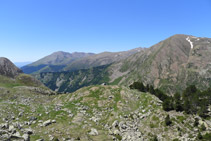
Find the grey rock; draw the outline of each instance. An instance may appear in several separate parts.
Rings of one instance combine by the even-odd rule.
[[[30,136],[27,134],[23,134],[23,136],[22,136],[24,140],[25,141],[30,141]]]
[[[24,128],[24,133],[29,134],[33,134],[33,130],[29,128],[25,129]]]
[[[91,132],[90,130],[89,135],[96,136],[98,135],[98,133],[97,129],[91,128]]]
[[[114,128],[118,127],[119,123],[117,120],[115,120],[112,125],[113,129]]]
[[[43,122],[43,126],[47,126],[51,124],[53,122],[50,120],[46,120],[48,121]]]

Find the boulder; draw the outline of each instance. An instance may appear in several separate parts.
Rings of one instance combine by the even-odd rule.
[[[90,130],[89,135],[96,136],[98,135],[98,133],[97,129],[91,128],[91,132]]]
[[[30,141],[30,138],[29,134],[23,134],[22,139],[23,137],[24,141]]]
[[[43,122],[43,126],[47,126],[51,124],[53,122],[50,120],[46,120],[48,121]]]

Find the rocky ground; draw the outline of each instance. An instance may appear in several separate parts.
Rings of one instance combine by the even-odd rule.
[[[187,115],[183,113],[173,111],[171,112],[165,112],[162,108],[162,102],[154,96],[148,93],[141,93],[135,90],[131,90],[125,87],[113,86],[89,86],[81,89],[73,93],[61,95],[45,95],[36,93],[30,89],[14,88],[13,89],[1,88],[0,95],[0,140],[13,140],[52,141],[57,140],[66,141],[83,140],[85,141],[90,140],[96,141],[111,140],[134,141],[138,141],[155,139],[167,141],[172,140],[197,140],[197,136],[199,132],[203,135],[211,132],[211,124],[210,120],[204,120],[199,117],[199,125],[194,127],[194,119],[196,116]],[[165,123],[165,117],[169,114],[172,124],[168,126]],[[205,126],[205,130],[201,128],[203,124]]]

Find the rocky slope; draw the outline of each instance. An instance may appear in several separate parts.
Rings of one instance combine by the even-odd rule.
[[[0,79],[0,133],[0,140],[5,141],[16,140],[27,141],[29,140],[29,136],[32,132],[31,130],[23,127],[23,125],[18,123],[19,118],[20,118],[24,112],[27,112],[29,107],[33,108],[44,103],[48,103],[53,97],[54,96],[48,97],[51,95],[55,95],[56,93],[52,91],[48,88],[44,86],[41,82],[32,77],[32,76],[21,73],[23,71],[20,71],[17,67],[16,68],[12,62],[5,58],[1,58],[0,61],[1,68]],[[12,124],[9,123],[13,121],[17,121]],[[27,117],[22,117],[24,119]],[[33,109],[32,112],[34,112]]]
[[[138,53],[117,64],[112,65],[112,69],[110,77],[112,80],[122,78],[119,84],[129,84],[135,81],[142,81],[146,84],[150,84],[163,89],[164,91],[173,92],[184,89],[187,85],[194,84],[200,89],[204,89],[208,88],[211,84],[211,66],[210,62],[211,58],[211,38],[202,38],[186,35],[175,35],[155,45],[150,48],[144,53]]]
[[[56,52],[39,60],[35,62],[25,66],[20,69],[22,69],[24,73],[30,74],[30,73],[47,72],[53,72],[62,70],[65,66],[66,65],[73,62],[74,61],[80,59],[84,57],[86,57],[94,55],[93,53],[86,53],[78,52],[70,53],[59,51],[60,52]]]
[[[5,91],[9,93],[10,91],[14,91],[15,89],[26,90],[26,89],[32,91],[39,93],[46,94],[54,94],[56,93],[52,91],[43,85],[40,81],[29,75],[22,73],[22,71],[15,66],[9,59],[5,58],[0,58],[0,87],[1,91]]]
[[[8,76],[9,77],[13,77],[13,78],[19,74],[23,72],[22,71],[14,65],[11,61],[6,58],[2,57],[0,57],[0,75]]]
[[[22,139],[35,141],[46,140],[65,140],[69,141],[80,140],[85,141],[90,140],[97,141],[106,140],[139,141],[156,139],[165,141],[174,140],[197,140],[197,136],[200,131],[203,136],[211,131],[211,125],[210,121],[199,118],[199,125],[194,126],[194,123],[196,116],[189,115],[179,112],[172,111],[170,112],[165,112],[162,108],[160,100],[154,96],[148,93],[142,93],[135,90],[130,90],[126,87],[114,86],[93,86],[83,88],[73,93],[56,96],[37,95],[32,93],[26,93],[19,95],[15,93],[11,93],[6,99],[4,96],[4,101],[0,100],[0,124],[0,140],[8,139],[15,140]],[[166,126],[165,121],[166,116],[170,114],[171,125]],[[205,130],[200,129],[202,125],[206,126]]]

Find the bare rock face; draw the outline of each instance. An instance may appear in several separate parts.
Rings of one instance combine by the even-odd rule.
[[[0,75],[2,75],[10,77],[14,77],[23,72],[13,64],[9,59],[2,57],[0,57]]]

